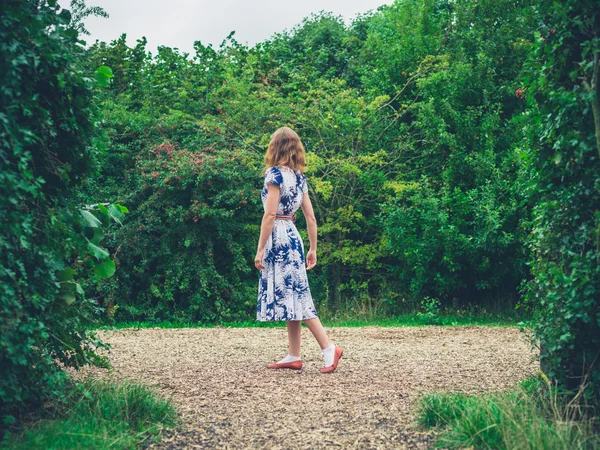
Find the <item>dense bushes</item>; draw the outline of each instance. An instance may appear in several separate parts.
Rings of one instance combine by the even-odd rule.
[[[14,414],[26,406],[40,405],[50,396],[59,392],[63,377],[57,363],[76,365],[96,360],[93,348],[100,343],[87,330],[88,320],[99,307],[85,297],[78,281],[90,270],[94,279],[109,276],[115,268],[107,252],[98,246],[102,237],[101,225],[108,222],[110,216],[121,217],[123,211],[116,206],[106,209],[90,208],[80,211],[70,206],[67,194],[90,171],[96,150],[92,147],[98,113],[93,90],[95,83],[107,84],[111,72],[104,67],[94,75],[83,66],[83,48],[79,43],[68,11],[60,8],[52,1],[5,1],[0,18],[0,46],[2,77],[0,92],[0,267],[0,419],[3,427],[14,421]]]
[[[537,312],[533,333],[542,343],[541,361],[550,376],[560,381],[562,385],[573,388],[584,382],[592,383],[586,394],[600,398],[600,64],[600,19],[597,1],[567,1],[559,4],[549,1],[540,1],[536,9],[539,22],[533,51],[528,66],[528,83],[525,88],[531,107],[526,118],[528,138],[522,156],[527,176],[522,185],[529,191],[533,207],[530,228],[531,270],[534,277],[527,287],[526,298]]]
[[[409,311],[426,295],[449,305],[455,303],[480,304],[492,301],[507,309],[516,303],[516,288],[525,273],[524,230],[518,226],[523,210],[521,193],[516,189],[515,144],[520,141],[517,127],[510,119],[522,113],[526,104],[513,95],[533,30],[528,2],[397,2],[346,27],[341,19],[325,14],[313,16],[291,31],[280,34],[250,49],[230,36],[219,50],[196,43],[193,59],[163,46],[154,58],[146,53],[144,39],[131,49],[123,39],[93,46],[89,54],[93,66],[108,64],[114,69],[115,81],[105,99],[105,128],[109,141],[99,177],[89,183],[90,200],[99,187],[107,198],[114,198],[132,209],[132,221],[119,232],[121,273],[101,294],[118,319],[186,318],[202,321],[227,320],[252,315],[258,276],[249,269],[256,238],[251,231],[260,217],[261,162],[269,135],[279,126],[288,125],[298,131],[307,148],[309,185],[320,228],[319,265],[311,275],[311,287],[322,315],[382,316]],[[220,164],[206,159],[204,164],[216,173],[210,190],[200,185],[208,182],[205,165],[178,180],[168,162],[159,178],[147,178],[162,163],[152,149],[173,145],[173,162],[212,154]],[[232,212],[237,229],[227,221],[200,219],[196,225],[179,217],[193,211],[195,201],[224,211],[231,206],[218,199],[243,191],[249,204]],[[224,235],[235,250],[208,253]],[[234,254],[237,266],[223,262]],[[195,176],[197,187],[189,187]]]
[[[484,304],[492,298],[510,304],[516,301],[515,289],[525,273],[522,229],[518,226],[520,217],[526,214],[522,207],[523,196],[514,186],[517,162],[513,148],[518,140],[517,130],[510,120],[523,111],[524,105],[515,98],[514,91],[527,50],[523,44],[530,36],[532,18],[526,2],[457,2],[449,18],[440,7],[428,17],[444,17],[445,43],[441,46],[443,53],[423,58],[416,86],[420,93],[409,117],[413,130],[406,136],[409,143],[402,170],[414,184],[388,204],[384,222],[391,252],[399,262],[394,269],[411,296],[418,298],[427,295],[449,302]]]
[[[256,306],[254,300],[256,293],[255,273],[247,263],[247,256],[256,246],[255,237],[261,217],[255,194],[259,170],[255,160],[240,152],[195,152],[175,148],[171,143],[163,143],[139,158],[136,168],[140,181],[137,190],[126,199],[137,206],[128,223],[117,235],[119,245],[116,260],[119,267],[118,274],[106,286],[106,303],[110,313],[115,313],[117,318],[132,320],[146,319],[150,317],[160,320],[195,320],[208,322],[245,319]]]
[[[533,333],[542,340],[542,360],[551,374],[566,383],[597,367],[598,329],[598,144],[594,137],[598,130],[598,21],[594,2],[567,2],[559,8],[549,1],[397,1],[346,26],[340,19],[327,14],[312,16],[296,28],[249,49],[230,36],[219,50],[196,43],[196,55],[191,60],[165,47],[153,58],[146,54],[143,39],[132,49],[122,40],[94,46],[89,55],[95,65],[112,63],[121,77],[105,100],[109,149],[102,172],[102,189],[135,208],[135,220],[119,234],[124,243],[136,242],[140,231],[151,232],[138,249],[128,248],[119,261],[127,270],[102,295],[120,319],[181,318],[204,321],[237,319],[252,314],[255,284],[251,270],[252,221],[259,218],[260,163],[268,135],[280,125],[290,125],[300,133],[307,149],[309,185],[320,226],[320,265],[311,275],[311,286],[322,314],[389,315],[412,309],[424,298],[433,305],[515,305],[522,280],[528,305],[539,314]],[[179,180],[159,171],[176,169],[151,150],[173,144],[173,161],[212,156],[205,164],[218,172],[210,189],[200,187],[208,181],[204,166]],[[249,202],[244,210],[232,209],[235,225],[200,216],[197,229],[185,221],[200,203],[223,214],[232,207],[221,199],[242,191]],[[228,242],[222,252],[209,252],[223,236]],[[187,183],[193,178],[199,183],[192,190]],[[223,262],[235,255],[235,265]]]

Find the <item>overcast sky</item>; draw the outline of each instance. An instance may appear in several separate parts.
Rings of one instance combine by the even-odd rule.
[[[216,48],[230,32],[235,30],[235,37],[238,42],[253,45],[266,39],[275,33],[291,28],[310,14],[325,10],[344,17],[347,23],[359,13],[364,13],[385,4],[391,4],[393,0],[233,0],[173,0],[169,1],[149,0],[87,0],[88,6],[101,6],[111,16],[107,19],[93,17],[86,19],[86,26],[91,35],[84,38],[89,45],[97,40],[110,42],[126,32],[129,45],[134,45],[136,40],[144,36],[148,39],[148,49],[154,53],[159,45],[175,47],[192,54],[194,41],[199,40],[206,45],[210,43]]]

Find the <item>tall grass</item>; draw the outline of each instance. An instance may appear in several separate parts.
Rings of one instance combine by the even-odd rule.
[[[162,429],[174,426],[176,422],[176,412],[170,400],[163,398],[145,385],[128,381],[116,383],[106,381],[88,380],[76,386],[67,399],[59,402],[53,407],[49,418],[45,418],[33,424],[20,434],[7,437],[0,447],[14,449],[127,449],[138,447],[158,434]]]
[[[581,403],[582,397],[581,392],[574,396],[561,395],[541,378],[527,380],[515,391],[507,393],[492,393],[477,395],[470,395],[459,393],[434,393],[423,396],[419,401],[418,420],[422,426],[443,428],[443,431],[436,441],[436,446],[450,448],[502,449],[529,450],[593,450],[600,449],[600,438],[597,419]]]

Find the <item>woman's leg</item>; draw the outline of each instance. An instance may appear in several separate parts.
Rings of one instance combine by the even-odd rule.
[[[288,354],[293,356],[300,357],[301,339],[301,321],[287,321],[288,340],[289,344]]]
[[[305,320],[304,322],[310,330],[318,342],[322,350],[324,359],[324,367],[320,369],[321,373],[330,373],[336,370],[339,361],[343,353],[342,349],[332,343],[318,317],[313,319]]]
[[[329,348],[332,344],[327,334],[318,317],[312,319],[304,320],[304,322],[316,339],[320,346],[322,350]]]

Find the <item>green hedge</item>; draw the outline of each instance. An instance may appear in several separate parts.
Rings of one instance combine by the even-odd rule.
[[[81,211],[69,205],[68,194],[90,171],[95,159],[93,144],[99,112],[93,92],[97,84],[108,84],[110,69],[102,68],[95,73],[82,66],[84,50],[68,10],[61,9],[55,1],[3,1],[0,19],[0,46],[2,78],[0,84],[0,244],[0,416],[3,426],[11,424],[22,409],[40,405],[50,396],[59,395],[65,377],[57,363],[75,365],[98,360],[93,350],[100,343],[87,330],[90,318],[98,309],[97,305],[85,297],[78,281],[89,272],[96,279],[108,276],[115,268],[106,250],[98,246],[102,237],[101,224],[108,224],[109,216],[122,217],[123,211],[115,206],[108,209],[89,208]]]
[[[582,383],[592,383],[586,394],[600,399],[600,75],[600,25],[597,2],[591,0],[556,2],[546,0],[538,2],[536,9],[539,25],[528,68],[528,77],[525,91],[531,106],[526,118],[528,141],[522,156],[528,177],[522,186],[530,192],[533,208],[530,228],[531,270],[534,278],[527,286],[527,298],[537,311],[534,334],[541,342],[541,362],[550,377],[559,380],[564,387],[575,389]]]

